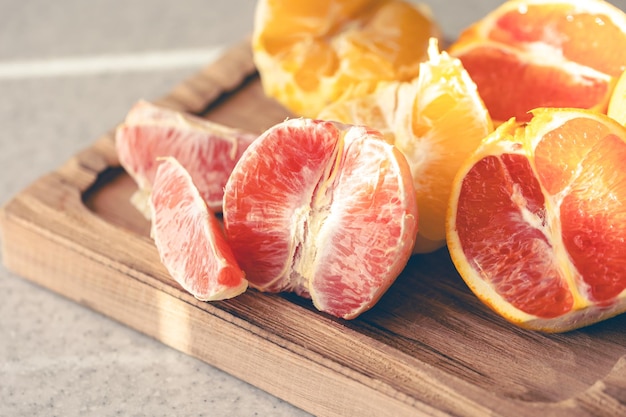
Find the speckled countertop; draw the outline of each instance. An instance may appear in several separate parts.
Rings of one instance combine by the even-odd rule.
[[[38,177],[56,168],[72,155],[90,144],[121,121],[132,104],[140,98],[153,99],[163,95],[179,82],[213,60],[222,49],[239,41],[251,31],[254,0],[148,0],[61,0],[56,2],[0,0],[0,205],[4,203]],[[0,266],[0,416],[303,416],[308,414],[202,362],[180,353],[101,315],[24,280]],[[467,25],[501,2],[493,0],[430,0],[431,7],[448,38],[453,38]],[[625,9],[626,1],[612,2]]]

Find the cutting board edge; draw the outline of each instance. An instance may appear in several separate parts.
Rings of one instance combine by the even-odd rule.
[[[315,415],[326,416],[378,416],[390,411],[395,416],[409,416],[419,412],[429,415],[443,415],[436,408],[403,395],[389,387],[379,391],[348,369],[337,371],[344,366],[337,362],[331,364],[316,355],[302,355],[290,341],[258,336],[264,333],[264,329],[250,330],[250,326],[239,323],[240,319],[223,311],[219,315],[207,313],[206,309],[198,307],[199,302],[181,290],[171,286],[166,292],[158,279],[137,279],[123,273],[124,266],[107,264],[97,248],[80,247],[68,237],[62,237],[46,227],[46,217],[23,216],[22,204],[32,204],[35,197],[26,189],[0,209],[0,233],[3,264],[8,270],[33,283],[103,315],[166,345],[203,361]],[[195,327],[194,332],[176,331],[185,320],[192,320]],[[242,338],[256,348],[254,353],[248,352]],[[316,396],[310,393],[310,385],[316,386]],[[170,322],[156,324],[154,317]],[[350,398],[362,398],[360,402],[351,403]],[[50,185],[49,178],[43,178],[46,186]],[[222,348],[214,348],[214,344],[221,344]],[[298,372],[284,372],[295,368]]]

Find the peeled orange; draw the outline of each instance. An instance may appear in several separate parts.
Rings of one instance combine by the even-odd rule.
[[[554,332],[566,331],[591,324],[626,311],[626,176],[626,129],[607,116],[596,112],[578,109],[536,109],[527,125],[519,124],[513,119],[501,125],[460,168],[451,195],[447,226],[448,249],[459,273],[474,293],[492,309],[511,322],[526,328]]]
[[[117,154],[121,165],[136,183],[138,187],[131,200],[134,206],[149,219],[150,214],[148,202],[157,168],[157,157],[174,156],[191,175],[196,186],[210,208],[215,211],[221,211],[223,192],[223,188],[232,169],[245,148],[255,139],[257,135],[217,124],[202,118],[158,106],[142,100],[136,103],[128,113],[124,122],[116,128],[115,137]]]
[[[163,264],[175,280],[186,290],[200,300],[205,301],[221,300],[234,297],[244,292],[247,288],[246,276],[237,263],[232,252],[225,239],[221,226],[216,217],[207,207],[205,201],[194,184],[190,175],[175,158],[169,157],[159,161],[154,180],[149,207],[151,211],[152,225],[151,233]]]
[[[512,0],[504,3],[464,31],[449,49],[450,54],[459,57],[476,84],[494,121],[501,123],[514,116],[520,121],[527,121],[530,117],[529,111],[538,107],[571,107],[591,109],[605,113],[615,79],[626,69],[626,14],[616,7],[602,0]]]
[[[431,39],[428,54],[429,59],[420,65],[419,76],[410,82],[384,82],[371,94],[329,105],[318,114],[318,118],[346,123],[367,125],[384,133],[387,141],[393,144],[405,155],[410,167],[420,215],[419,228],[415,251],[422,253],[433,251],[445,245],[445,217],[453,178],[462,161],[477,147],[482,139],[493,130],[492,122],[474,84],[458,59],[452,58],[445,52],[439,53],[436,39]]]
[[[292,291],[302,296],[311,298],[316,308],[335,316],[350,319],[371,308],[395,280],[410,258],[417,229],[418,214],[410,171],[404,156],[393,146],[384,141],[380,133],[367,128],[309,119],[289,119],[268,129],[246,150],[235,167],[225,187],[223,215],[225,233],[236,259],[246,273],[251,287],[268,292]]]
[[[382,80],[409,80],[417,75],[419,63],[425,58],[428,38],[438,34],[438,29],[426,7],[402,0],[323,0],[319,1],[299,0],[259,0],[256,8],[252,40],[253,54],[266,95],[275,99],[296,115],[312,117],[318,113],[322,107],[341,98],[357,95],[370,91]]]

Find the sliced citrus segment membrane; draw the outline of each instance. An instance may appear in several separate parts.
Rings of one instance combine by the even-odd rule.
[[[152,225],[151,234],[162,262],[173,278],[187,291],[199,300],[206,301],[214,301],[232,298],[246,291],[248,285],[244,273],[238,265],[222,231],[221,225],[212,211],[208,209],[206,204],[185,168],[174,157],[167,157],[159,161],[153,185],[149,206],[151,211]]]
[[[616,83],[611,95],[607,111],[607,114],[621,124],[626,126],[626,71],[624,71]]]
[[[232,169],[243,152],[258,135],[240,130],[231,128],[188,114],[161,107],[142,100],[136,103],[129,112],[124,122],[116,130],[115,137],[117,154],[121,165],[136,183],[138,187],[130,201],[146,218],[150,219],[149,198],[158,164],[157,157],[174,156],[191,175],[202,196],[213,211],[221,211],[223,194],[223,188]]]
[[[419,77],[409,82],[382,82],[373,93],[361,97],[332,104],[323,109],[318,115],[319,119],[339,121],[343,123],[367,125],[382,132],[388,142],[394,144],[404,155],[409,163],[416,192],[420,217],[419,230],[414,252],[422,253],[431,252],[445,245],[445,219],[452,181],[459,166],[465,159],[493,129],[491,120],[474,84],[458,59],[452,58],[445,52],[439,52],[437,39],[431,38],[428,53],[429,59],[420,65]]]
[[[614,82],[626,68],[626,14],[616,7],[602,0],[515,0],[507,1],[465,30],[449,49],[450,54],[459,57],[474,81],[494,120],[498,124],[514,116],[519,121],[527,121],[530,117],[529,110],[540,107],[574,107],[606,112]]]
[[[410,257],[417,231],[417,206],[409,168],[403,155],[393,146],[385,142],[380,133],[367,128],[308,119],[291,119],[271,127],[252,144],[238,162],[225,188],[223,215],[225,232],[236,258],[247,275],[251,287],[268,292],[292,291],[304,297],[310,297],[317,309],[350,320],[372,307],[399,275]]]
[[[554,332],[567,331],[597,322],[626,311],[626,207],[626,129],[607,116],[595,112],[578,109],[536,109],[528,125],[517,124],[514,118],[501,125],[462,166],[455,179],[450,201],[447,224],[448,247],[455,266],[471,290],[492,309],[513,323],[531,329]]]
[[[427,7],[402,0],[349,0],[339,1],[325,0],[312,2],[307,0],[259,0],[256,8],[252,41],[254,61],[259,71],[265,94],[275,99],[296,115],[314,117],[322,107],[343,97],[359,95],[370,91],[382,80],[409,80],[416,76],[419,68],[419,62],[425,58],[428,37],[438,36],[439,31]]]

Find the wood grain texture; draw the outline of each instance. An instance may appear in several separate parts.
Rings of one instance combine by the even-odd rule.
[[[626,416],[626,314],[578,331],[554,335],[526,331],[510,325],[488,310],[470,293],[454,269],[445,248],[433,254],[414,256],[402,275],[374,308],[353,321],[336,319],[316,311],[308,301],[291,294],[264,294],[251,290],[232,300],[210,303],[200,302],[181,289],[167,274],[149,237],[149,223],[128,203],[135,185],[118,165],[111,131],[52,173],[35,182],[3,207],[0,217],[3,259],[7,268],[36,283],[211,364],[318,416],[485,416]],[[290,116],[282,107],[265,97],[253,65],[247,40],[229,50],[222,59],[179,85],[157,103],[203,116],[213,121],[258,132]]]

